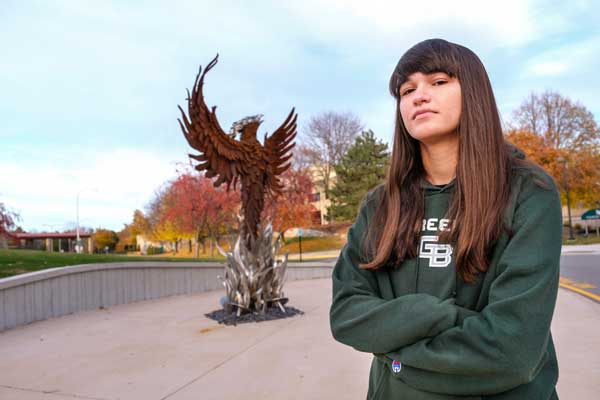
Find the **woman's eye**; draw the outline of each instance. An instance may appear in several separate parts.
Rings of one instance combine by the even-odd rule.
[[[447,81],[443,80],[437,80],[439,81],[435,81],[434,84],[435,85],[439,85],[447,83]]]
[[[415,89],[410,88],[412,89],[405,89],[402,93],[401,91],[401,96],[407,95],[408,94]]]

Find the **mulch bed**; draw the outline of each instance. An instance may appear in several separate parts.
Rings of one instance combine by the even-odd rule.
[[[291,317],[304,314],[304,312],[293,307],[285,307],[286,313],[282,312],[279,307],[271,307],[267,308],[266,313],[262,314],[257,312],[243,314],[238,317],[236,311],[228,313],[223,309],[216,310],[206,314],[204,316],[216,321],[220,324],[236,326],[238,324],[254,322],[260,322]]]

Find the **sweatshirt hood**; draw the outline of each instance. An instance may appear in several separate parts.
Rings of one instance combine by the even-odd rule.
[[[525,153],[515,146],[509,143],[507,143],[507,145],[509,148],[510,156],[521,159],[525,159],[526,157]]]
[[[420,185],[422,189],[424,189],[425,196],[437,194],[449,191],[454,188],[456,180],[456,176],[448,183],[442,186],[437,186],[432,184],[424,178],[421,178],[421,182]]]

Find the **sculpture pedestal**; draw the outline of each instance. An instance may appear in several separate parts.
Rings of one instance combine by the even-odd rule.
[[[234,244],[231,244],[232,252],[226,252],[217,244],[218,251],[227,258],[224,277],[219,276],[226,290],[226,297],[221,301],[225,313],[235,313],[239,318],[242,314],[258,312],[265,315],[268,308],[278,307],[281,312],[286,313],[284,305],[287,301],[283,294],[283,287],[288,258],[287,252],[281,261],[276,258],[276,252],[282,245],[281,236],[273,243],[272,223],[268,222],[263,230],[259,225],[258,234],[252,250],[248,248],[241,232]]]

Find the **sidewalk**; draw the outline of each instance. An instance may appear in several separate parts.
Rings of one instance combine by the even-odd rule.
[[[600,244],[591,244],[587,245],[563,245],[561,254],[600,254]]]
[[[302,253],[302,261],[311,260],[315,260],[335,258],[339,256],[341,249],[336,250],[331,250],[314,252],[310,252]],[[288,259],[290,261],[299,261],[299,253],[292,253],[294,254],[289,254]]]
[[[331,279],[288,282],[285,293],[290,299],[289,305],[303,310],[306,314],[288,319],[234,326],[222,326],[202,315],[217,309],[222,290],[193,295],[180,296],[117,306],[104,310],[89,311],[36,323],[0,333],[0,399],[21,400],[63,400],[67,399],[126,400],[168,400],[291,399],[324,399],[365,400],[371,355],[357,351],[334,341],[329,330],[328,314],[331,297]],[[557,308],[552,328],[559,358],[560,376],[558,390],[561,400],[596,398],[600,390],[600,359],[597,355],[600,348],[600,306],[576,294],[560,289]]]

